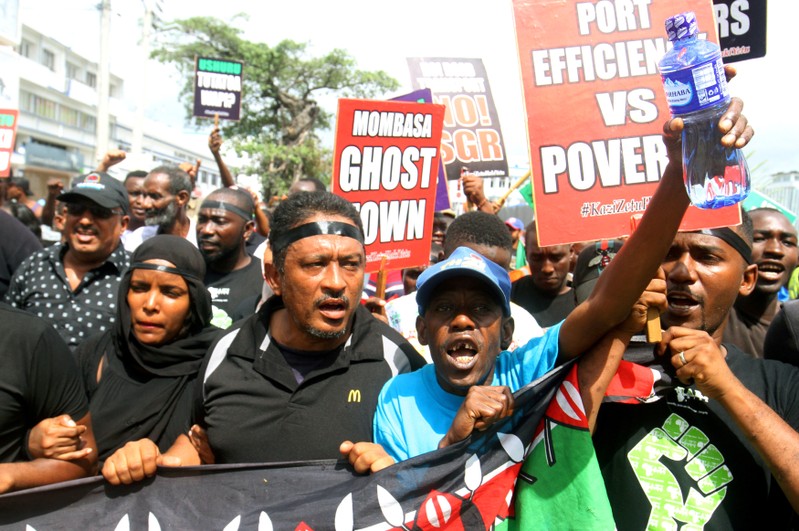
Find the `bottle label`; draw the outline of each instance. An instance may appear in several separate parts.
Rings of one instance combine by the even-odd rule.
[[[707,108],[729,98],[729,94],[722,59],[718,58],[692,67],[662,75],[663,83],[667,99],[672,115],[679,115],[693,112]]]

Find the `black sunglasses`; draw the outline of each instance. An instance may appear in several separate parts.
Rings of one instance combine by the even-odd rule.
[[[122,211],[115,209],[109,209],[104,207],[93,205],[88,205],[80,203],[67,203],[66,207],[68,215],[75,216],[80,216],[87,210],[90,212],[91,216],[100,219],[108,219],[116,215],[122,215]]]

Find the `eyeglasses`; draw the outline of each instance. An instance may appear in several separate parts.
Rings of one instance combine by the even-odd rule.
[[[67,203],[66,207],[68,215],[75,216],[79,216],[83,214],[88,210],[92,217],[100,219],[109,219],[114,216],[124,214],[118,209],[109,209],[104,207],[79,203]]]

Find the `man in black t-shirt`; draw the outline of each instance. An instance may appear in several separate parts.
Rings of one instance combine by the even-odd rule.
[[[531,313],[541,327],[547,328],[565,319],[576,306],[574,295],[568,283],[568,277],[574,252],[570,245],[539,246],[535,220],[528,225],[525,233],[527,261],[531,274],[515,281],[512,286],[511,300]]]
[[[214,461],[222,463],[288,461],[337,458],[343,441],[359,441],[357,455],[371,451],[372,421],[381,387],[392,376],[422,367],[424,360],[398,332],[373,317],[360,303],[366,261],[362,223],[359,214],[350,203],[328,192],[311,192],[292,195],[275,209],[270,239],[274,260],[265,266],[266,280],[275,293],[257,313],[237,323],[215,343],[200,373],[195,419],[205,429]],[[145,441],[126,445],[124,455],[106,461],[102,474],[112,483],[129,483],[155,473],[156,464],[173,466],[201,464],[200,454],[187,435],[181,435],[168,453],[159,457],[157,448]]]
[[[92,433],[87,401],[77,367],[67,346],[51,326],[39,318],[0,303],[0,419],[0,493],[84,477],[95,472],[97,464],[97,450]],[[79,458],[68,461],[40,456],[35,448],[28,449],[30,434],[39,421],[60,417],[69,425],[53,428],[66,439],[82,440],[82,448],[60,448],[73,451],[73,455]]]
[[[594,442],[618,529],[666,528],[717,529],[744,528],[785,528],[793,513],[785,498],[799,507],[799,380],[799,371],[782,363],[752,359],[732,345],[721,344],[726,318],[737,296],[752,292],[758,271],[751,258],[752,231],[750,225],[678,234],[662,265],[667,279],[668,308],[662,319],[668,329],[655,349],[666,368],[653,372],[655,381],[679,380],[656,395],[641,398],[648,402],[630,405],[617,403],[604,404],[599,412]],[[632,359],[643,350],[652,353],[652,346],[627,349],[625,358]],[[622,376],[620,387],[608,393],[618,399],[625,382]]]
[[[251,195],[242,190],[230,188],[221,188],[211,193],[202,203],[199,209],[197,221],[197,237],[198,247],[206,262],[207,270],[204,282],[212,297],[213,311],[212,324],[222,328],[229,328],[233,322],[231,316],[242,301],[249,296],[260,294],[263,286],[263,277],[260,260],[256,260],[246,252],[246,242],[254,230],[254,212],[255,206]]]

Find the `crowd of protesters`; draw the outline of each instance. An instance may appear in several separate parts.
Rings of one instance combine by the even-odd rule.
[[[796,229],[780,211],[762,208],[742,213],[742,225],[677,234],[688,200],[683,187],[679,121],[669,121],[662,135],[671,159],[638,229],[627,239],[541,247],[534,224],[507,217],[484,196],[480,178],[464,175],[463,189],[476,210],[456,216],[450,210],[434,214],[429,264],[389,274],[386,296],[377,299],[374,276],[365,275],[364,230],[357,210],[314,179],[300,179],[276,208],[266,208],[255,193],[237,187],[220,153],[221,138],[216,128],[208,139],[225,184],[192,207],[193,169],[167,165],[131,172],[122,182],[106,173],[125,153],[111,151],[96,170],[73,180],[68,189],[53,181],[43,202],[34,201],[24,178],[0,180],[0,343],[0,493],[101,473],[111,484],[129,484],[155,474],[156,467],[344,458],[360,473],[377,472],[396,462],[458,442],[513,411],[513,392],[559,365],[578,357],[581,393],[617,525],[621,529],[663,528],[742,528],[771,524],[783,528],[792,524],[799,501],[799,305],[785,296],[799,257]],[[601,403],[624,358],[649,365],[663,388],[639,404]],[[721,121],[726,145],[744,146],[753,134],[735,98]],[[652,308],[662,314],[663,338],[652,346],[638,339]],[[59,232],[59,242],[42,245],[41,224]]]

